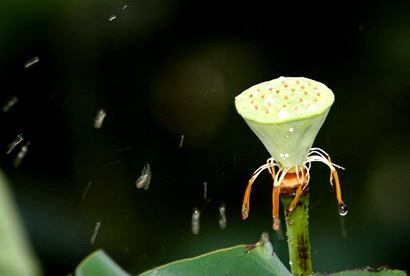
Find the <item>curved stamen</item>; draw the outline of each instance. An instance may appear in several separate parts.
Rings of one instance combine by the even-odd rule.
[[[274,176],[274,170],[271,169],[275,167],[275,166],[279,167],[279,166],[273,158],[269,158],[268,160],[267,158],[266,164],[261,165],[258,169],[256,169],[248,183],[245,192],[242,207],[242,219],[246,219],[247,218],[249,214],[250,204],[250,197],[252,186],[254,182],[259,175],[263,170],[268,169],[270,173]]]
[[[319,162],[323,163],[329,167],[330,171],[330,184],[336,188],[336,196],[338,203],[340,209],[340,206],[347,210],[346,206],[343,202],[341,192],[341,188],[336,168],[343,169],[344,171],[343,167],[333,163],[332,162],[329,155],[323,150],[319,148],[311,148],[311,149],[305,162],[305,166],[309,167],[307,171],[309,174],[309,170],[312,162]]]

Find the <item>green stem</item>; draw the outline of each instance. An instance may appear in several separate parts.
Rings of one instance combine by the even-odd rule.
[[[300,198],[296,207],[290,215],[287,210],[294,197],[281,195],[282,202],[286,211],[285,212],[286,224],[288,241],[289,255],[291,271],[294,275],[312,275],[312,266],[310,249],[310,245],[308,221],[309,193],[304,193]]]

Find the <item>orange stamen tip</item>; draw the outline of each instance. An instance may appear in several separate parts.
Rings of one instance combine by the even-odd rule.
[[[274,221],[272,227],[274,231],[278,231],[280,227],[280,220],[278,218],[274,218]]]
[[[245,207],[242,209],[242,219],[244,220],[248,218],[249,213],[249,209]]]

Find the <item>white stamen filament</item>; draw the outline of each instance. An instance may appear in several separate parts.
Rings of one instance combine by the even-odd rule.
[[[303,188],[304,190],[309,183],[310,179],[310,170],[312,162],[319,162],[323,163],[328,166],[331,172],[330,175],[330,182],[333,186],[333,172],[336,171],[336,168],[343,169],[344,171],[344,168],[336,164],[332,163],[329,155],[323,150],[319,148],[315,147],[310,149],[309,153],[303,165],[296,165],[293,167],[282,167],[272,158],[267,159],[266,164],[261,165],[253,174],[252,178],[255,180],[263,170],[267,169],[272,175],[272,168],[278,167],[278,171],[276,172],[273,185],[276,187],[280,185],[283,181],[288,172],[293,168],[295,169],[298,183],[303,183],[305,179],[305,184]],[[305,170],[306,172],[306,178],[305,175]]]

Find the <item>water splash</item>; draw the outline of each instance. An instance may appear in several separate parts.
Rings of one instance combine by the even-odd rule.
[[[225,229],[227,224],[226,211],[226,207],[224,203],[223,203],[218,207],[219,213],[219,225],[221,229]]]
[[[146,163],[141,173],[141,174],[136,181],[135,184],[138,189],[141,189],[148,190],[151,180],[151,174],[152,174],[150,165],[148,164],[150,163]]]
[[[21,143],[24,139],[23,134],[19,133],[21,134],[18,134],[16,138],[7,146],[6,150],[6,154],[10,154],[17,145]]]

